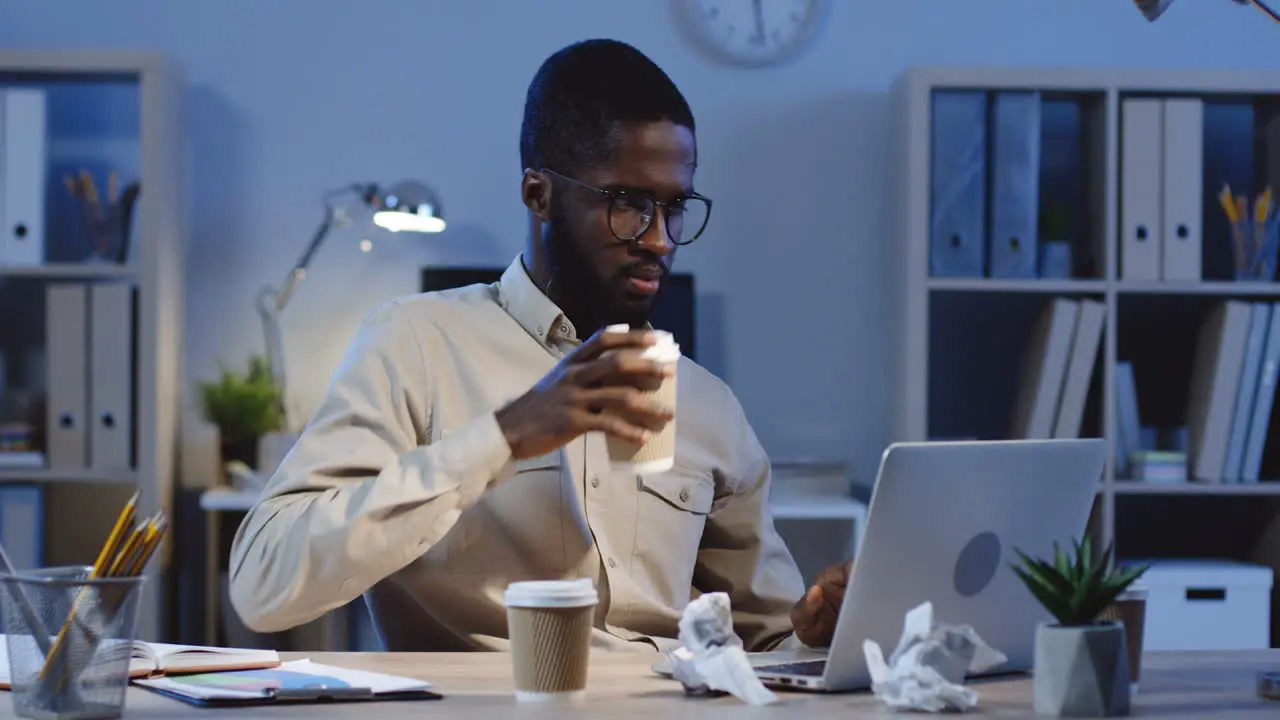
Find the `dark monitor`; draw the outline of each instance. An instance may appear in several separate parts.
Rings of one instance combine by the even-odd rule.
[[[654,301],[654,308],[651,322],[655,328],[671,332],[675,340],[680,346],[682,354],[696,361],[695,324],[695,295],[693,275],[685,273],[673,273],[664,280],[662,289]],[[421,282],[421,292],[429,292],[450,289],[473,284],[487,284],[499,281],[504,270],[500,268],[466,267],[432,267],[422,269]]]

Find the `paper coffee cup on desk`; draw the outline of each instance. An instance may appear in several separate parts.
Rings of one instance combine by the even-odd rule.
[[[590,578],[581,580],[516,582],[509,585],[505,593],[515,692],[518,700],[532,702],[576,702],[585,696],[592,622],[598,595]]]
[[[638,444],[612,436],[607,437],[609,457],[615,469],[625,472],[642,474],[663,472],[670,469],[674,463],[676,439],[676,421],[674,417],[659,431],[652,434],[646,443]],[[645,350],[642,356],[676,367],[682,353],[671,333],[664,331],[654,331],[657,343]],[[650,400],[674,410],[676,406],[677,392],[677,377],[673,374],[664,379],[659,387],[647,394]],[[609,326],[608,331],[626,331],[630,329],[627,325]]]

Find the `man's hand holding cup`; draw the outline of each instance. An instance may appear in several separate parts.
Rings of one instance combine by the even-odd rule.
[[[674,417],[674,391],[669,406],[656,396],[669,379],[674,382],[675,363],[644,356],[646,352],[663,344],[662,336],[652,331],[623,329],[612,326],[599,331],[563,359],[530,390],[498,411],[495,415],[515,459],[525,459],[554,451],[586,432],[604,432],[611,442],[619,441],[629,447],[644,446],[653,436],[665,432]]]

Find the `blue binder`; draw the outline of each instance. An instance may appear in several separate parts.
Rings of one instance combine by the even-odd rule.
[[[1249,426],[1258,393],[1259,381],[1268,331],[1271,322],[1272,308],[1270,303],[1253,303],[1250,331],[1246,343],[1245,354],[1228,442],[1226,464],[1223,479],[1225,483],[1242,482]]]
[[[932,102],[930,257],[930,274],[937,277],[982,277],[984,266],[987,134],[987,95],[982,92],[941,91],[934,94]]]
[[[1257,483],[1259,479],[1262,459],[1266,445],[1271,415],[1275,398],[1278,365],[1280,365],[1280,308],[1273,304],[1271,317],[1259,369],[1256,389],[1245,447],[1240,481],[1244,483]]]
[[[1002,278],[1037,278],[1037,249],[1041,131],[1041,99],[1037,92],[1002,92],[995,95],[993,110],[991,222],[988,241],[990,276]]]

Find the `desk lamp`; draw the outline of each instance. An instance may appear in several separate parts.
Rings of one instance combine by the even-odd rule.
[[[1147,20],[1153,22],[1163,15],[1174,0],[1133,0]],[[1233,0],[1236,4],[1245,5],[1253,5],[1274,20],[1280,23],[1280,14],[1262,0]]]
[[[324,217],[301,256],[278,289],[270,287],[262,288],[257,297],[257,308],[262,321],[268,361],[279,390],[282,404],[286,404],[286,370],[279,316],[290,300],[298,284],[306,277],[308,266],[333,229],[349,223],[349,218],[336,201],[344,196],[353,195],[359,198],[363,206],[373,211],[373,224],[392,232],[438,233],[447,228],[438,196],[430,187],[418,181],[404,180],[385,188],[371,183],[353,184],[327,192],[323,197]],[[367,252],[372,245],[365,239],[360,246]],[[287,408],[282,408],[287,428],[288,424]]]

